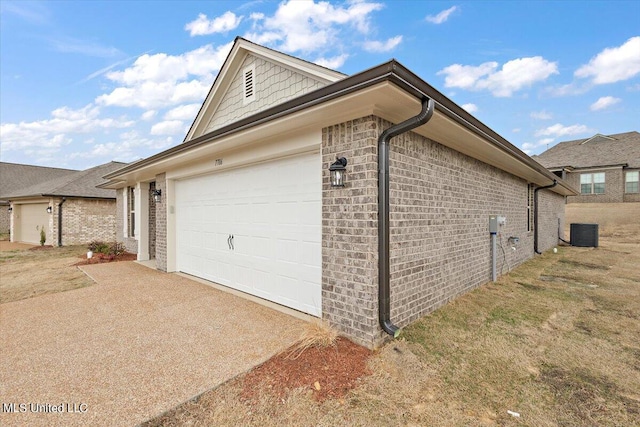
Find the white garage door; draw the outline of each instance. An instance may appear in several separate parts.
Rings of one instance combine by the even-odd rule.
[[[46,231],[48,229],[49,215],[46,211],[49,203],[37,203],[35,204],[25,204],[19,205],[19,209],[18,218],[13,217],[17,224],[14,226],[15,240],[30,243],[39,244],[40,240],[40,229],[44,226]],[[52,237],[46,234],[47,244],[50,244]]]
[[[308,154],[179,181],[175,183],[176,217],[176,264],[179,271],[198,276],[316,316],[321,316],[321,162],[319,154]]]

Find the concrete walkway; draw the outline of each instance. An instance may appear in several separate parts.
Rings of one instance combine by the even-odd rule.
[[[257,365],[295,342],[304,325],[303,321],[177,275],[158,272],[132,262],[82,266],[83,270],[99,285],[0,305],[0,426],[86,426],[118,426],[135,425],[159,414]],[[17,411],[24,409],[23,413],[6,413],[12,403]],[[63,413],[51,412],[62,408]]]

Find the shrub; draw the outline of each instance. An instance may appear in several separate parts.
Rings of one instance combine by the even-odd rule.
[[[88,245],[87,248],[94,253],[99,254],[97,253],[108,254],[109,252],[109,244],[99,240],[93,240],[95,241],[91,241]]]
[[[109,254],[114,256],[118,256],[123,254],[126,252],[126,248],[123,243],[119,242],[113,242],[109,247]]]
[[[40,230],[40,242],[41,246],[45,246],[44,245],[46,241],[46,234],[44,229],[44,225],[43,225]]]

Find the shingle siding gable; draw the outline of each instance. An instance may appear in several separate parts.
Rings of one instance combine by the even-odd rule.
[[[264,59],[256,55],[249,54],[235,76],[217,108],[204,133],[207,133],[286,101],[325,86],[325,83]],[[254,92],[255,99],[251,102],[244,102],[245,90],[245,81],[244,70],[251,67],[256,71],[253,76]]]

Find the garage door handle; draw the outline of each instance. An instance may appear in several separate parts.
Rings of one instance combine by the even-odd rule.
[[[234,235],[231,235],[231,250],[235,250],[234,245]]]
[[[231,242],[230,244],[231,239],[231,235],[228,235],[227,244],[228,242],[228,248],[231,249]]]

